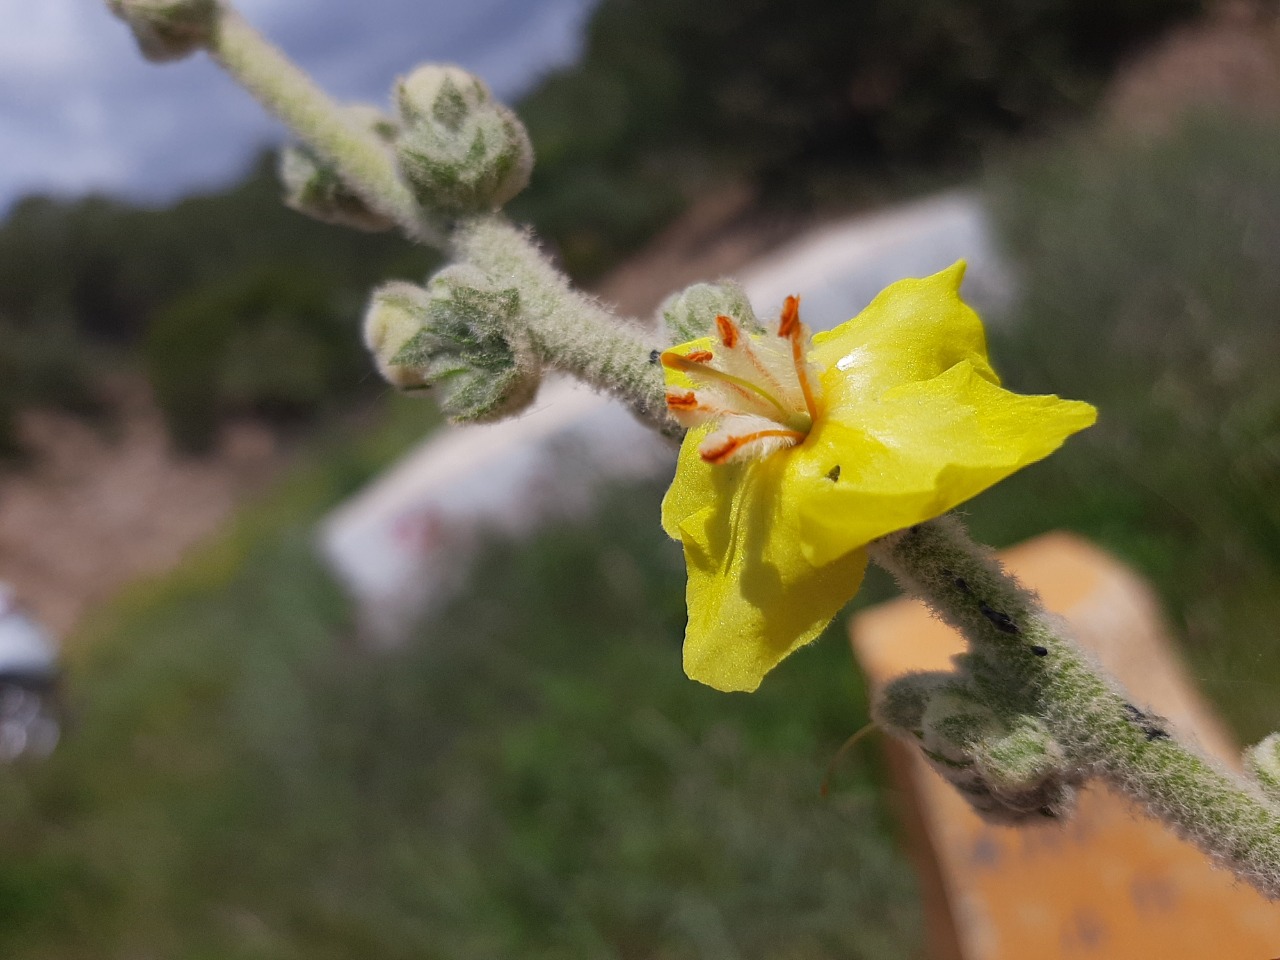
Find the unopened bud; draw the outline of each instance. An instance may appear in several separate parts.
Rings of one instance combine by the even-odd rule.
[[[1028,794],[1039,789],[1047,782],[1062,775],[1065,763],[1062,750],[1041,722],[1029,717],[1021,717],[1008,733],[986,739],[976,750],[979,772],[998,795],[1012,798]]]
[[[164,62],[180,59],[207,45],[218,10],[218,0],[106,0],[112,12],[129,25],[144,57],[154,62]]]
[[[874,704],[873,719],[893,732],[910,735],[919,741],[923,736],[923,717],[931,699],[941,691],[956,688],[958,684],[952,675],[938,672],[905,674],[889,683]]]
[[[395,225],[392,219],[370,208],[360,196],[350,189],[336,167],[321,157],[305,144],[293,144],[281,151],[278,170],[284,189],[284,201],[289,207],[323,222],[345,226],[369,232],[385,231]],[[396,133],[395,123],[372,106],[356,105],[344,109],[344,119],[364,133],[371,133],[387,144],[388,151]]]
[[[724,315],[736,320],[742,328],[752,332],[759,332],[761,328],[744,290],[731,280],[715,283],[700,283],[674,294],[663,303],[661,311],[670,343],[678,344],[706,336],[713,327],[717,316]]]
[[[366,346],[372,353],[379,371],[388,382],[400,389],[408,391],[425,389],[430,385],[421,366],[396,362],[397,354],[424,328],[430,296],[424,288],[405,282],[393,282],[383,285],[374,291],[364,319],[364,335]]]
[[[518,327],[520,296],[515,289],[490,289],[479,272],[467,266],[453,266],[439,273],[426,289],[403,283],[388,284],[377,291],[366,318],[366,341],[386,379],[402,389],[414,390],[432,386],[439,388],[441,409],[455,422],[486,422],[501,419],[523,410],[534,398],[541,382],[541,366],[535,355],[512,334]]]
[[[398,82],[395,95],[402,127],[397,142],[400,167],[422,206],[452,217],[491,211],[501,207],[527,185],[533,164],[532,147],[524,127],[512,111],[495,101],[484,82],[458,67],[429,65],[418,68]]]
[[[930,699],[921,720],[923,746],[930,759],[944,767],[969,768],[974,764],[974,750],[978,742],[1000,731],[1001,726],[994,712],[967,691],[954,689],[940,691]]]
[[[1013,824],[1063,817],[1072,809],[1080,776],[1069,769],[1062,749],[1039,719],[1025,715],[1010,717],[993,710],[966,679],[953,673],[919,673],[897,678],[889,684],[875,706],[875,718],[893,733],[918,745],[934,770],[950,783],[979,815],[990,822]]]

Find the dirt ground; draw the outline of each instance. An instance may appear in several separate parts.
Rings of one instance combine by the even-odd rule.
[[[135,382],[117,382],[109,390],[117,415],[110,427],[93,427],[71,416],[41,411],[28,411],[20,422],[24,436],[36,454],[30,469],[0,473],[0,579],[15,585],[21,602],[59,635],[67,634],[87,612],[136,578],[158,574],[172,567],[194,545],[217,530],[245,496],[265,486],[285,460],[269,430],[253,423],[237,424],[225,430],[217,451],[209,457],[185,458],[171,451],[161,419],[144,386]]]
[[[1114,130],[1156,134],[1169,127],[1189,108],[1230,110],[1271,117],[1280,116],[1280,18],[1272,4],[1227,0],[1214,6],[1205,21],[1174,29],[1151,48],[1141,52],[1118,72],[1102,105],[1100,122]]]

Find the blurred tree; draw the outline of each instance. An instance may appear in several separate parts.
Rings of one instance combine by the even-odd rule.
[[[433,254],[392,235],[366,235],[317,223],[281,206],[273,156],[263,155],[243,182],[223,192],[189,198],[167,208],[149,209],[97,197],[68,202],[37,196],[19,201],[0,230],[0,314],[7,322],[0,334],[0,447],[17,445],[3,412],[39,404],[84,409],[93,394],[91,370],[102,365],[105,346],[114,361],[131,366],[134,347],[144,341],[145,367],[178,443],[191,450],[208,444],[220,416],[233,411],[303,416],[370,384],[357,323],[370,286],[387,277],[421,278],[436,260]]]
[[[361,349],[357,349],[349,310],[344,310],[341,281],[309,269],[268,266],[249,269],[197,287],[155,313],[143,349],[146,369],[174,441],[183,449],[199,453],[212,443],[219,421],[227,414],[253,414],[274,419],[294,419],[335,406],[365,384],[379,386]]]
[[[891,167],[964,168],[994,139],[1029,130],[1090,105],[1117,59],[1168,24],[1200,11],[1202,0],[873,0],[849,4],[824,0],[603,0],[591,20],[582,62],[550,77],[520,104],[539,156],[532,188],[513,208],[558,245],[570,270],[581,278],[595,276],[664,222],[689,193],[725,176],[753,177],[769,192],[781,191],[815,168],[836,167],[876,177]]]

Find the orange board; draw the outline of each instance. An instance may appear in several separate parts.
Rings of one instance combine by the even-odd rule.
[[[1014,828],[989,826],[914,752],[894,743],[892,760],[904,787],[903,812],[916,837],[935,960],[1142,960],[1267,960],[1280,956],[1280,909],[1208,862],[1205,856],[1097,784],[1083,791],[1077,813],[1068,823]],[[1239,765],[1239,750],[1195,690],[1171,647],[1150,588],[1118,561],[1078,537],[1055,532],[1000,555],[1005,565],[1023,584],[1037,590],[1048,608],[1068,618],[1080,642],[1126,685],[1138,705],[1168,719],[1179,732],[1233,765]],[[962,649],[961,638],[915,601],[897,600],[863,612],[850,625],[855,652],[874,688],[906,671],[948,669],[950,656]]]

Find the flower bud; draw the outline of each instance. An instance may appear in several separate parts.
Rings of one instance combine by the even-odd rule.
[[[668,298],[660,309],[667,330],[669,342],[673,344],[683,343],[705,336],[712,329],[717,316],[724,315],[736,320],[741,327],[751,332],[759,332],[761,328],[743,288],[731,281],[696,284]]]
[[[1244,762],[1246,771],[1273,803],[1280,803],[1280,733],[1273,733],[1257,744],[1247,749],[1244,754]]]
[[[898,678],[888,685],[875,705],[875,718],[891,732],[919,746],[931,767],[954,787],[977,813],[990,822],[1015,824],[1065,816],[1073,806],[1079,777],[1068,769],[1061,748],[1038,719],[1028,716],[1000,717],[964,678],[947,673],[918,673]]]
[[[937,672],[905,674],[897,678],[885,688],[874,705],[873,717],[876,722],[897,733],[910,735],[918,740],[923,738],[922,726],[924,714],[931,699],[941,691],[959,687],[953,675]]]
[[[1005,734],[988,738],[977,747],[976,756],[979,772],[997,795],[1011,799],[1028,795],[1038,790],[1047,782],[1062,775],[1065,763],[1061,748],[1040,721],[1024,716]]]
[[[533,162],[532,147],[524,127],[512,111],[495,101],[482,80],[457,67],[428,65],[418,68],[397,83],[396,100],[402,127],[397,142],[399,165],[421,205],[452,217],[495,210],[519,193],[528,182]]]
[[[930,698],[921,720],[922,744],[927,756],[937,765],[953,769],[973,767],[975,748],[978,742],[999,732],[1001,726],[994,712],[969,692],[955,688],[941,690]]]
[[[381,213],[370,208],[361,197],[351,190],[336,168],[304,144],[294,144],[282,149],[279,160],[278,173],[284,188],[284,202],[291,208],[323,222],[345,226],[369,232],[384,231],[394,226],[394,221]],[[394,122],[373,107],[357,105],[345,108],[344,117],[350,124],[371,132],[390,146],[396,131]]]
[[[424,327],[430,297],[424,288],[405,282],[390,282],[374,291],[364,319],[364,336],[366,346],[372,353],[379,371],[388,382],[402,390],[420,390],[429,386],[420,367],[398,363],[395,359],[399,353]]]
[[[206,45],[213,29],[215,17],[218,11],[218,0],[106,0],[112,12],[130,26],[142,53],[146,59],[157,63],[181,59]]]
[[[533,352],[512,338],[520,308],[520,294],[514,289],[492,290],[478,271],[466,266],[453,266],[439,273],[426,289],[403,283],[386,284],[376,292],[366,318],[366,340],[385,378],[402,389],[412,390],[438,386],[442,409],[453,422],[489,422],[520,412],[533,400],[541,381],[541,366]]]

